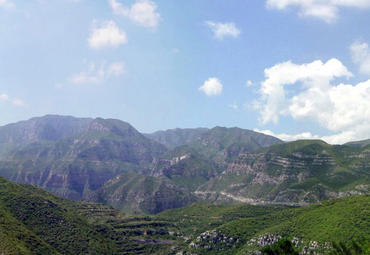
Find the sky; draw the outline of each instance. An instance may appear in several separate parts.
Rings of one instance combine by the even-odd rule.
[[[322,139],[333,145],[370,138],[370,0],[172,0],[0,0],[0,125],[49,114],[70,115],[78,117],[92,117],[115,118],[128,122],[142,132],[179,128],[209,127],[220,126],[245,128],[272,135],[288,141],[299,139]]]

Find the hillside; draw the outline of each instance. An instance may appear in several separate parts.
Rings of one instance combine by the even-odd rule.
[[[83,202],[76,202],[57,197],[38,188],[27,185],[15,184],[0,177],[0,249],[4,255],[45,254],[191,254],[249,254],[284,237],[294,238],[295,242],[300,250],[311,250],[324,255],[333,248],[332,242],[341,243],[350,248],[354,240],[365,255],[369,250],[369,242],[370,238],[368,213],[370,208],[370,196],[357,196],[326,201],[308,207],[290,208],[285,206],[215,205],[199,202],[185,207],[166,211],[154,216],[124,215],[112,208],[99,204]]]
[[[135,216],[125,215],[112,208],[100,204],[81,202],[76,202],[57,197],[41,189],[28,185],[15,184],[0,177],[0,250],[2,255],[48,255],[52,254],[59,255],[91,254],[112,255],[123,254],[127,255],[146,254],[171,254],[170,248],[181,243],[179,239],[170,235],[168,229],[170,223],[164,220],[160,221],[146,216]]]
[[[208,204],[195,204],[189,207],[172,210],[161,213],[157,216],[179,222],[180,228],[184,234],[189,236],[188,245],[185,249],[191,254],[254,254],[265,246],[273,244],[283,237],[291,238],[298,249],[303,254],[328,254],[333,248],[333,242],[340,243],[351,248],[353,240],[362,250],[361,254],[367,254],[370,250],[370,232],[368,227],[370,222],[368,215],[370,208],[370,196],[357,196],[348,198],[334,199],[303,208],[291,208],[272,206],[253,206],[249,205],[239,206],[220,206]]]
[[[75,204],[69,201],[58,198],[34,187],[11,183],[0,177],[0,214],[2,214],[0,228],[0,247],[3,253],[8,254],[86,254],[91,253],[114,254],[116,248],[112,240],[108,240],[105,236],[100,233],[96,227],[88,224],[86,219],[76,216],[74,208]]]
[[[368,139],[366,140],[358,141],[346,143],[345,145],[353,147],[365,147],[369,145],[370,145],[370,139]]]
[[[196,197],[179,186],[176,185],[165,177],[160,177],[158,178],[134,173],[120,174],[107,182],[101,189],[97,191],[99,199],[97,201],[114,207],[125,212],[140,214],[145,213],[154,214],[162,211],[168,209],[176,208],[184,206],[196,201]]]
[[[304,205],[330,198],[359,194],[369,194],[369,182],[370,160],[369,147],[359,148],[353,148],[349,146],[332,146],[320,141],[310,140],[293,142],[272,146],[257,152],[241,154],[235,161],[231,162],[221,175],[202,185],[196,192],[200,198],[216,202],[242,202],[256,204],[270,204]]]

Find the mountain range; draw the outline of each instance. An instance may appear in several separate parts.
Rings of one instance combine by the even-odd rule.
[[[259,205],[273,204],[278,205],[306,205],[326,199],[345,196],[369,194],[370,144],[366,141],[351,143],[343,145],[330,145],[318,140],[299,141],[286,143],[274,137],[245,129],[217,127],[213,128],[179,129],[160,131],[150,134],[142,134],[128,123],[119,120],[96,118],[78,118],[67,116],[48,115],[0,127],[0,175],[15,182],[36,185],[65,198],[103,203],[128,213],[157,213],[167,209],[182,207],[198,201],[204,201],[220,204],[236,204],[245,203]]]

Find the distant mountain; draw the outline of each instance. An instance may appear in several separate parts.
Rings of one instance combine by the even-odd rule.
[[[158,142],[164,145],[170,149],[173,149],[179,146],[181,146],[189,143],[193,141],[198,138],[198,137],[204,133],[205,133],[210,130],[206,128],[195,128],[183,129],[177,128],[175,129],[171,129],[164,131],[159,131],[149,134],[144,134],[145,136]]]
[[[98,201],[128,213],[145,213],[154,214],[169,209],[182,207],[196,201],[196,197],[183,188],[175,184],[165,177],[159,177],[159,178],[133,173],[127,173],[125,174],[121,174],[110,180],[98,191],[99,200]]]
[[[242,153],[252,152],[272,145],[284,143],[280,139],[260,133],[245,129],[235,128],[215,127],[204,133],[191,142],[186,145],[195,150],[204,157],[215,161],[219,163],[224,163],[225,161],[229,161],[237,157]]]
[[[305,205],[329,198],[359,194],[370,194],[369,186],[370,156],[369,151],[370,147],[358,148],[352,148],[348,146],[332,146],[322,141],[308,140],[302,140],[289,143],[274,145],[256,152],[242,154],[225,169],[221,175],[204,184],[195,192],[202,199],[221,202],[242,202],[256,204],[278,204]]]
[[[369,145],[370,145],[370,139],[365,140],[346,143],[345,145],[351,146],[354,147],[365,147]]]
[[[194,129],[175,129],[164,131],[160,131],[150,134],[146,134],[146,136],[158,142],[163,144],[169,148],[173,149],[181,146],[186,145],[196,150],[200,153],[209,158],[217,157],[221,154],[231,157],[241,152],[249,152],[275,144],[282,143],[280,139],[260,133],[245,129],[235,128],[216,127],[211,129],[202,128]]]
[[[0,155],[12,149],[23,147],[31,143],[56,141],[60,139],[73,136],[81,133],[88,128],[93,119],[87,118],[77,118],[69,116],[47,115],[46,116],[33,118],[29,120],[11,124],[0,127]]]
[[[332,146],[320,141],[311,140],[285,143],[274,137],[245,129],[217,127],[210,129],[179,129],[160,132],[150,138],[140,133],[128,123],[119,120],[98,118],[94,119],[50,115],[0,127],[0,175],[16,182],[37,185],[55,194],[71,199],[105,203],[126,212],[134,213],[157,213],[164,210],[184,206],[195,201],[203,200],[219,203],[234,203],[304,205],[334,197],[361,194],[369,194],[369,172],[370,168],[369,145],[355,146],[348,145]]]
[[[62,196],[75,199],[93,199],[95,190],[103,186],[106,181],[121,173],[131,171],[140,172],[148,168],[152,161],[168,150],[164,146],[143,136],[129,124],[118,120],[108,119],[84,119],[80,120],[69,117],[47,116],[43,118],[32,119],[28,122],[21,122],[12,125],[12,129],[18,131],[11,133],[8,125],[1,137],[6,137],[5,146],[12,149],[3,150],[3,158],[0,162],[0,175],[18,182],[37,185]]]
[[[184,188],[190,192],[194,191],[201,185],[213,178],[219,175],[222,171],[222,167],[211,160],[203,156],[194,149],[188,146],[180,146],[168,152],[159,159],[155,161],[150,173],[148,173],[150,176],[159,177],[163,176],[169,179],[174,183]]]

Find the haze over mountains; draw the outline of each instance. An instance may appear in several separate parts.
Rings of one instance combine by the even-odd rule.
[[[63,116],[48,115],[0,127],[0,175],[16,182],[37,185],[53,193],[67,198],[105,203],[126,212],[147,213],[157,213],[167,209],[181,207],[200,200],[221,203],[279,204],[290,205],[303,205],[330,198],[359,194],[369,194],[370,147],[368,143],[364,142],[338,146],[329,145],[321,141],[300,141],[285,143],[277,138],[252,131],[238,128],[180,129],[161,131],[151,134],[142,134],[129,124],[119,120],[95,118],[78,118]]]

